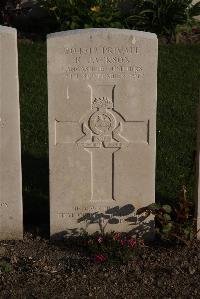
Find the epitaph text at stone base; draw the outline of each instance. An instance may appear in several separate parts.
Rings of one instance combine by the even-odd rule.
[[[51,235],[58,238],[65,234],[75,235],[85,231],[92,233],[98,231],[120,231],[129,232],[134,234],[140,231],[148,232],[154,223],[148,219],[144,222],[135,215],[136,210],[155,201],[155,173],[156,139],[157,59],[157,37],[153,34],[129,30],[111,29],[88,29],[56,33],[48,36],[47,44],[48,54],[49,130],[50,178],[50,216]]]
[[[0,26],[0,240],[11,239],[22,239],[23,235],[23,222],[22,199],[22,188],[21,165],[21,154],[20,131],[19,97],[18,72],[17,33],[15,29],[8,27]]]

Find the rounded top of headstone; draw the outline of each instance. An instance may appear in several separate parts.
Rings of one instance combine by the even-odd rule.
[[[16,34],[17,32],[17,30],[16,29],[11,27],[5,26],[0,25],[0,33],[3,32],[7,33]]]
[[[87,29],[80,29],[64,31],[52,33],[47,35],[48,40],[49,38],[62,37],[79,34],[79,35],[88,34],[96,34],[100,33],[119,34],[129,35],[132,34],[135,36],[143,38],[153,39],[157,39],[157,38],[156,34],[148,32],[133,30],[126,29],[110,28],[91,28]]]

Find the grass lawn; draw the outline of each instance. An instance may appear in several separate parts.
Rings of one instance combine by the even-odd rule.
[[[158,80],[158,98],[157,121],[157,166],[156,189],[157,198],[172,199],[176,198],[181,186],[186,185],[190,197],[194,197],[195,176],[194,178],[195,168],[196,133],[197,111],[197,107],[199,100],[200,78],[200,45],[189,46],[179,45],[172,45],[168,46],[163,46],[159,48]]]
[[[200,45],[187,46],[181,45],[168,45],[159,47],[158,88],[157,136],[157,164],[156,193],[157,199],[170,201],[176,198],[182,184],[186,184],[191,199],[193,197],[195,181],[194,174],[195,170],[194,159],[196,139],[196,121],[197,117],[196,112],[200,83]],[[26,41],[19,41],[19,63],[21,118],[22,150],[23,184],[25,215],[25,221],[30,218],[37,223],[48,223],[48,129],[47,106],[46,57],[46,43],[33,43]]]

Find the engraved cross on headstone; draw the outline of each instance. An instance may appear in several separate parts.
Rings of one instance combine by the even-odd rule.
[[[59,135],[59,126],[67,133],[68,130],[72,131],[72,126],[82,126],[82,132],[85,134],[81,138],[77,140],[77,133],[72,133],[70,138],[67,143],[71,143],[75,142],[77,146],[82,147],[90,154],[91,160],[91,201],[112,201],[117,199],[114,196],[114,166],[115,152],[119,150],[123,147],[127,147],[131,143],[130,132],[134,132],[143,128],[145,128],[146,139],[146,143],[148,143],[148,139],[149,121],[126,121],[124,117],[115,110],[114,103],[114,92],[115,86],[111,85],[97,85],[93,87],[89,86],[91,93],[91,109],[87,115],[87,116],[80,120],[79,123],[73,122],[63,122],[55,121],[58,123],[56,135]],[[126,131],[125,137],[123,132],[128,124],[129,128],[128,133]]]

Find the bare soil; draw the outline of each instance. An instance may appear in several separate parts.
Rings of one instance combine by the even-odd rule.
[[[100,264],[96,263],[90,258],[78,249],[65,242],[57,242],[52,243],[48,239],[26,233],[23,241],[0,241],[0,298],[90,298],[200,298],[200,241],[193,242],[189,247],[179,245],[173,246],[165,246],[155,243],[142,248],[140,252],[134,256],[133,260],[124,265],[116,264],[117,265]]]

